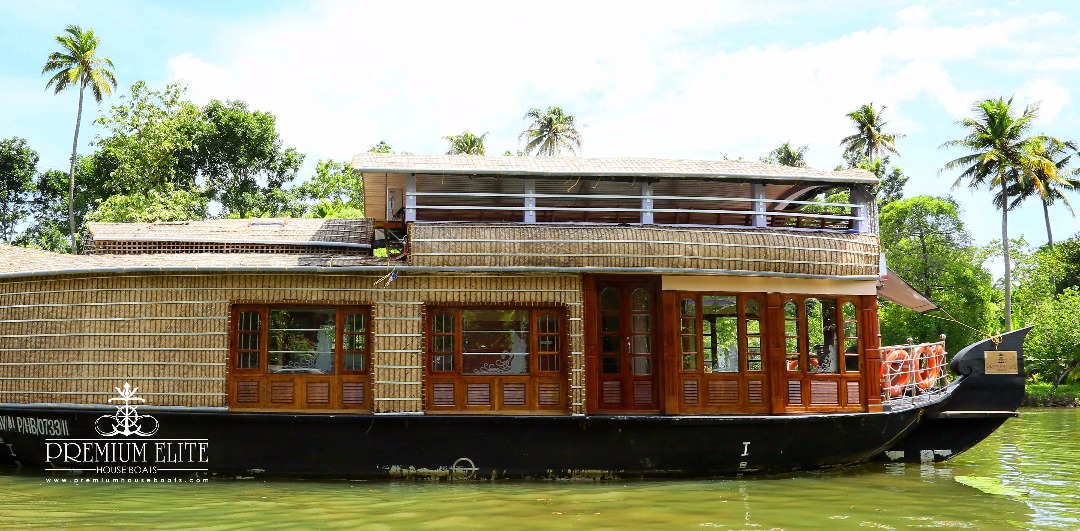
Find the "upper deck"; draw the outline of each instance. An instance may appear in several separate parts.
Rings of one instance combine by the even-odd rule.
[[[625,158],[440,156],[394,155],[367,153],[353,157],[353,167],[364,175],[367,215],[382,223],[425,221],[551,223],[588,223],[642,225],[683,225],[824,230],[843,232],[874,232],[869,188],[879,182],[873,174],[864,170],[822,171],[738,160],[704,161]],[[824,193],[838,190],[847,192],[845,201],[826,202],[819,199]]]

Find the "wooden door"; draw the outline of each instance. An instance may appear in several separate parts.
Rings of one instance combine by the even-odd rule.
[[[659,394],[657,373],[659,366],[657,334],[658,322],[656,282],[597,281],[595,319],[598,356],[595,375],[591,380],[599,387],[597,412],[659,412]]]

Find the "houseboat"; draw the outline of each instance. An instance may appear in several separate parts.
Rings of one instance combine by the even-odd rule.
[[[926,311],[934,306],[884,267],[877,232],[873,174],[862,170],[822,171],[741,161],[389,155],[361,154],[351,164],[364,178],[367,219],[251,219],[139,224],[89,223],[80,256],[3,246],[0,252],[0,464],[110,475],[185,473],[352,478],[580,478],[701,477],[839,467],[877,459],[938,462],[965,451],[1013,415],[1023,395],[1023,331],[984,341],[948,357],[941,339],[892,347],[879,345],[878,296]]]

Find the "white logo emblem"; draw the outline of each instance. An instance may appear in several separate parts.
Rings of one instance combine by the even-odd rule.
[[[118,397],[109,398],[109,402],[121,402],[117,407],[116,415],[104,415],[95,420],[95,430],[102,436],[109,437],[120,435],[127,436],[136,435],[144,437],[150,437],[158,431],[159,423],[152,415],[140,415],[137,411],[138,406],[132,402],[145,402],[145,400],[135,396],[138,388],[132,388],[129,383],[124,382],[123,388],[115,388],[119,395]]]

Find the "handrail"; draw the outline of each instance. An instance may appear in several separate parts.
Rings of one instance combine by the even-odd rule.
[[[943,393],[948,386],[947,352],[944,347],[944,335],[941,340],[936,342],[887,346],[881,347],[881,380],[882,400],[886,403],[908,400],[920,397]]]
[[[819,219],[854,220],[865,220],[865,216],[853,215],[825,214],[801,212],[758,212],[746,210],[690,209],[676,209],[617,207],[588,207],[510,206],[466,205],[417,205],[408,207],[417,210],[480,210],[503,211],[578,211],[601,212],[636,212],[714,214],[755,215],[786,217],[801,217]]]
[[[860,206],[856,204],[776,199],[757,199],[745,197],[718,197],[696,196],[651,196],[607,194],[564,194],[526,193],[488,193],[466,192],[413,192],[408,195],[420,197],[495,197],[549,199],[602,199],[607,200],[628,199],[638,201],[642,199],[663,200],[715,201],[755,202],[806,205],[831,206],[852,208]]]

